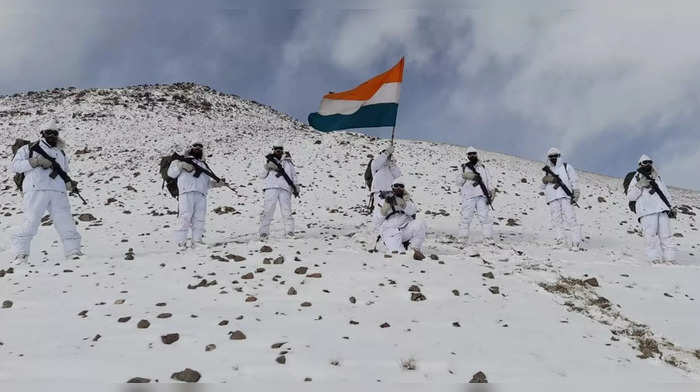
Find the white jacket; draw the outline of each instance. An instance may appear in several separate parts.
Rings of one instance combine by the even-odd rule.
[[[15,173],[24,173],[25,176],[22,187],[23,193],[39,190],[44,191],[53,191],[66,193],[66,185],[62,178],[57,175],[54,179],[49,176],[53,169],[44,169],[40,167],[32,168],[29,162],[30,154],[29,149],[29,145],[25,145],[18,150],[12,161],[11,170]],[[49,146],[43,139],[39,143],[40,147],[50,156],[53,157],[65,172],[69,173],[68,165],[69,161],[67,157],[61,149]],[[32,157],[38,155],[36,152],[32,152]]]
[[[628,201],[636,201],[636,213],[638,218],[648,215],[662,212],[670,210],[668,206],[663,202],[661,198],[657,193],[651,194],[652,187],[640,188],[636,186],[641,174],[637,173],[633,178],[628,187]],[[672,206],[671,195],[667,188],[661,179],[655,171],[653,171],[651,176],[655,181]]]
[[[461,188],[461,193],[464,201],[475,197],[484,196],[482,189],[477,183],[475,186],[475,181],[464,179],[463,174],[466,171],[472,172],[469,168],[462,164],[462,169],[457,175],[456,182]],[[480,175],[484,184],[489,192],[493,190],[490,175],[484,165],[478,162],[475,166],[476,172]]]
[[[384,151],[372,160],[371,169],[373,177],[372,182],[371,193],[391,190],[391,186],[395,179],[399,178],[403,174],[394,161],[390,160]]]
[[[263,170],[260,174],[260,178],[265,180],[263,190],[272,189],[282,189],[292,193],[292,189],[285,179],[283,175],[278,176],[279,172],[272,170],[272,171],[263,166]],[[284,158],[280,161],[273,157],[273,159],[280,163],[285,172],[292,181],[293,184],[298,188],[297,175],[295,167],[291,159],[287,158]],[[267,165],[267,159],[265,163]]]
[[[394,206],[394,210],[389,210],[387,215],[380,214],[381,216],[380,230],[383,231],[390,228],[402,228],[413,220],[413,215],[417,214],[418,210],[414,202],[410,199],[410,195],[406,192],[403,198],[405,202],[405,207]],[[380,198],[379,205],[380,211],[382,210],[386,202],[386,200]],[[392,212],[396,210],[396,214]]]
[[[199,177],[194,177],[195,171],[188,172],[181,169],[178,164],[179,160],[173,160],[168,169],[167,175],[172,178],[177,179],[179,193],[182,194],[189,192],[197,192],[207,196],[210,187],[215,181],[202,172]],[[201,167],[207,169],[203,161],[198,160],[190,156],[187,158],[192,158],[194,163]]]
[[[559,159],[556,166],[552,167],[551,162],[547,161],[547,166],[549,166],[553,172],[559,176],[563,182],[572,193],[574,189],[577,189],[577,175],[575,170],[571,164],[566,164],[560,159]],[[541,188],[544,190],[547,204],[555,200],[563,198],[570,198],[560,186],[555,189],[555,184],[542,184]]]

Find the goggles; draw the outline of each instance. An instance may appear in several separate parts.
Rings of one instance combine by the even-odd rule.
[[[42,130],[42,134],[48,136],[58,136],[59,132],[58,130],[48,129],[43,131]]]
[[[392,188],[398,188],[403,189],[405,188],[404,184],[396,183],[398,184],[394,184],[393,183]]]
[[[653,161],[651,160],[646,160],[641,162],[641,165],[646,166],[652,165],[653,163]]]

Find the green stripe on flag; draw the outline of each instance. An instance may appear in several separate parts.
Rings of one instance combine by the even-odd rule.
[[[322,115],[316,112],[312,113],[308,116],[308,123],[314,128],[320,131],[326,132],[347,129],[369,127],[376,127],[395,126],[398,107],[398,103],[383,103],[363,106],[353,114],[343,115],[344,114]]]

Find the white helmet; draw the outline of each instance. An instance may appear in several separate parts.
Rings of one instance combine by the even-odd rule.
[[[638,163],[641,165],[643,161],[652,161],[652,159],[648,156],[646,154],[642,154],[640,158],[639,159]]]
[[[59,131],[61,130],[57,122],[54,118],[52,118],[42,123],[39,127],[39,131],[42,132],[48,130],[54,130]]]
[[[283,141],[275,141],[272,145],[272,149],[281,148],[282,148],[283,150],[284,146],[282,142]]]
[[[561,155],[561,151],[554,147],[552,147],[548,150],[547,154],[547,158],[548,157],[552,155]]]
[[[466,151],[467,154],[474,153],[478,153],[476,149],[472,146],[469,146]]]

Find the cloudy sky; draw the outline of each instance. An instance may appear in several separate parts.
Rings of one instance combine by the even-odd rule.
[[[394,65],[402,55],[407,57],[397,129],[399,137],[466,145],[541,160],[549,146],[560,146],[568,162],[579,168],[620,177],[634,168],[641,153],[652,155],[667,183],[700,190],[700,17],[700,1],[543,1],[358,1],[351,8],[329,1],[188,2],[184,1],[66,1],[0,0],[0,94],[60,87],[118,87],[132,84],[192,81],[263,102],[305,121],[309,112],[316,111],[323,93],[348,89]],[[374,128],[366,133],[389,136],[391,130]]]

